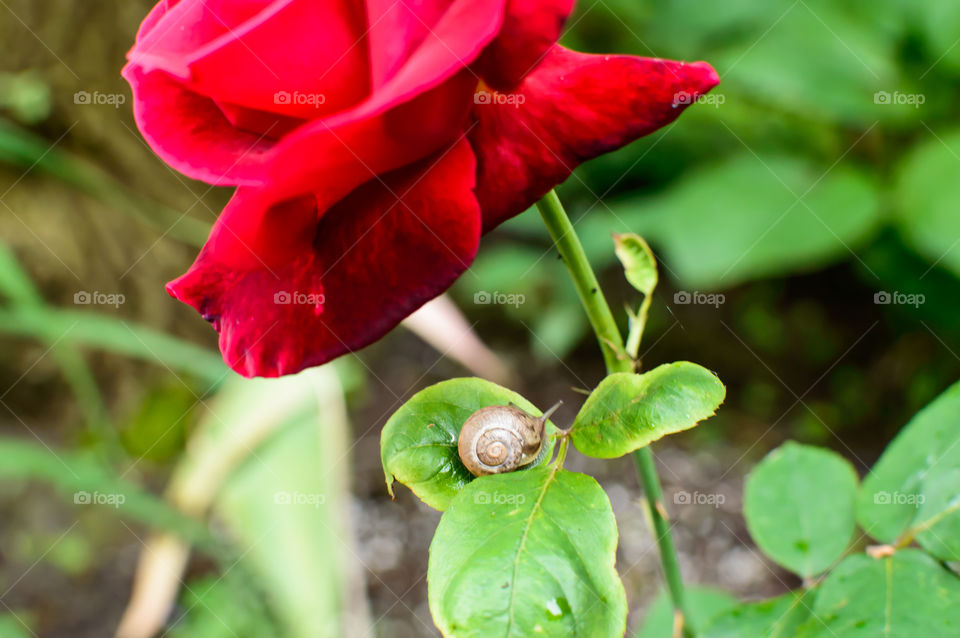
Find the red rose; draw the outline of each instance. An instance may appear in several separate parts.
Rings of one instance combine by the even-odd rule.
[[[583,161],[617,148],[664,125],[719,81],[711,66],[633,57],[584,55],[555,44],[574,0],[170,0],[158,4],[144,20],[123,73],[133,87],[135,119],[149,144],[170,165],[194,179],[238,187],[190,271],[167,286],[172,295],[196,308],[218,331],[226,363],[245,376],[278,376],[320,364],[378,339],[419,306],[444,291],[472,262],[481,234],[528,208]]]

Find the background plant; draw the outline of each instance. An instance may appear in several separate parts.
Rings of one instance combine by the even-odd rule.
[[[649,239],[664,272],[651,308],[642,358],[650,363],[691,358],[719,374],[729,389],[724,407],[706,426],[669,437],[657,447],[667,506],[673,512],[682,569],[688,582],[720,585],[755,600],[800,587],[801,579],[756,552],[739,513],[740,475],[786,438],[834,448],[865,477],[902,424],[958,378],[956,245],[955,143],[957,24],[950,2],[909,2],[633,2],[581,2],[565,41],[580,49],[711,60],[723,76],[723,104],[698,104],[670,129],[581,168],[560,192],[610,299],[627,299],[631,291],[610,248],[609,231],[641,233]],[[142,540],[170,522],[127,515],[123,508],[73,504],[74,487],[49,488],[73,475],[60,463],[112,451],[99,476],[124,476],[145,494],[161,495],[210,404],[217,354],[207,326],[169,300],[156,284],[184,271],[226,194],[177,178],[158,163],[135,135],[128,110],[75,104],[76,91],[124,92],[116,72],[148,2],[48,3],[8,0],[0,10],[0,162],[0,236],[44,303],[44,315],[3,293],[0,411],[4,439],[33,443],[36,454],[9,447],[30,470],[7,474],[0,484],[0,599],[39,635],[107,636],[122,617]],[[465,371],[400,331],[336,371],[347,389],[354,446],[349,467],[358,561],[376,630],[383,636],[423,635],[431,630],[424,580],[426,549],[438,518],[399,489],[393,504],[383,488],[378,432],[391,412],[419,389]],[[517,373],[511,386],[542,408],[563,397],[558,423],[569,424],[582,397],[569,388],[592,389],[603,375],[586,319],[535,213],[530,212],[492,235],[475,268],[458,283],[457,298],[477,330]],[[271,593],[250,587],[254,561],[222,562],[194,551],[179,599],[196,636],[243,634],[245,623],[279,622]],[[632,611],[630,628],[639,627],[660,578],[639,507],[624,495],[636,489],[630,460],[592,463],[571,449],[565,467],[597,475],[628,538],[621,539],[618,564]],[[181,368],[166,345],[145,350],[128,329],[147,328],[204,348]],[[78,290],[124,293],[128,302],[118,308],[74,306]],[[238,559],[258,537],[255,518],[214,528],[215,532],[251,524],[250,531],[230,534]],[[874,295],[881,291],[925,294],[926,303],[875,305]],[[477,291],[524,294],[525,304],[473,304]],[[678,291],[723,294],[720,305],[676,304]],[[875,103],[878,91],[926,96],[920,106]],[[727,503],[681,506],[676,499],[698,490]],[[1,631],[31,634],[2,607]],[[294,452],[281,446],[286,463],[292,467]],[[816,184],[799,204],[780,179],[798,196]],[[686,241],[681,228],[699,231]]]

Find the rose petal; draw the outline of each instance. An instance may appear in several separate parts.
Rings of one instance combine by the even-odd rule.
[[[135,41],[139,43],[150,33],[159,21],[176,2],[171,0],[160,0],[151,10],[142,22],[136,35]]]
[[[502,24],[504,0],[430,0],[422,2],[387,0],[367,0],[371,72],[374,98],[396,103],[437,85],[472,63],[497,34]]]
[[[258,215],[259,225],[232,228],[234,222],[252,219],[244,210],[260,204],[255,193],[240,188],[214,229],[210,239],[188,273],[167,285],[169,293],[197,309],[220,333],[220,346],[227,364],[244,376],[280,376],[322,363],[377,340],[423,303],[444,291],[471,263],[479,241],[481,218],[473,193],[475,162],[468,143],[463,140],[450,149],[362,186],[319,218],[313,198],[303,197],[273,207],[268,213]],[[234,266],[241,260],[249,264],[242,270]],[[246,252],[247,256],[224,254],[234,251]],[[241,237],[251,240],[245,247]]]
[[[507,0],[503,24],[498,36],[483,53],[477,64],[478,71],[488,85],[499,90],[509,90],[517,86],[528,72],[533,70],[559,38],[564,24],[575,4],[575,0]]]
[[[356,187],[374,177],[420,159],[451,143],[462,131],[472,105],[471,95],[475,86],[475,79],[468,70],[464,69],[444,83],[392,108],[377,111],[378,105],[372,104],[346,112],[342,116],[309,122],[285,137],[271,153],[269,168],[269,186],[275,199],[279,199],[323,187],[320,206],[326,208]]]
[[[295,126],[280,118],[272,122],[262,118],[263,112],[232,111],[218,107],[212,100],[189,91],[164,72],[145,73],[130,64],[123,73],[134,89],[133,109],[137,125],[149,145],[166,163],[188,176],[211,184],[270,187],[276,200],[313,189],[319,182],[331,189],[324,202],[331,203],[371,177],[425,157],[456,137],[467,117],[475,80],[467,69],[441,85],[391,110],[371,103],[331,117]],[[264,128],[265,134],[250,133],[244,128]],[[237,128],[225,115],[229,112],[243,128]]]
[[[451,4],[451,0],[425,0],[418,2],[399,2],[395,0],[366,0],[366,7],[372,84],[376,89],[393,77],[429,33],[431,26],[435,25]]]
[[[234,127],[212,100],[188,90],[174,78],[163,72],[145,72],[135,65],[127,65],[122,73],[133,89],[133,113],[139,130],[153,151],[170,166],[189,177],[217,185],[255,185],[263,183],[267,163],[265,156],[275,143],[271,136],[251,133]]]
[[[471,60],[494,35],[501,17],[502,0],[471,0],[451,3],[433,27],[393,77],[359,105],[334,115],[305,122],[204,97],[188,89],[165,72],[147,72],[138,64],[129,64],[123,71],[134,90],[134,113],[140,130],[155,152],[171,166],[191,177],[219,185],[271,186],[275,200],[312,189],[321,180],[341,196],[375,175],[419,159],[449,143],[461,129],[477,78],[460,60]]]
[[[268,111],[291,117],[310,119],[341,110],[360,102],[369,92],[367,46],[364,40],[365,18],[362,7],[348,0],[183,0],[164,14],[138,41],[128,55],[130,62],[146,71],[162,70],[181,80],[190,90],[229,104]]]
[[[512,94],[493,94],[487,103],[477,104],[473,111],[478,124],[471,129],[470,138],[478,163],[477,196],[483,210],[485,231],[528,208],[555,186],[567,178],[576,166],[587,160],[616,149],[671,122],[692,102],[720,82],[712,66],[702,62],[690,63],[626,56],[580,54],[557,45]]]

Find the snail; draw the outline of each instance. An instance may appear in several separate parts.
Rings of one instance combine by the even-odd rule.
[[[462,426],[458,441],[458,452],[461,460],[470,472],[476,476],[510,472],[533,462],[549,448],[544,443],[545,423],[563,401],[559,401],[539,417],[534,417],[515,405],[485,407],[473,413]]]

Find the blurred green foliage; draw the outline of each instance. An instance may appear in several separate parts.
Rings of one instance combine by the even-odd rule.
[[[610,232],[637,232],[649,240],[674,285],[689,290],[727,290],[746,282],[813,272],[847,261],[856,268],[864,289],[922,292],[931,303],[917,313],[951,333],[960,302],[960,179],[960,132],[956,127],[960,50],[956,44],[960,13],[954,2],[924,1],[731,0],[720,4],[706,0],[613,0],[601,3],[581,2],[565,41],[576,49],[712,62],[723,81],[704,102],[692,106],[677,123],[633,145],[582,167],[562,189],[593,262],[611,267]],[[587,328],[571,309],[575,306],[532,213],[505,224],[496,246],[482,251],[473,270],[457,287],[463,300],[486,288],[525,295],[528,307],[502,309],[507,316],[540,330],[530,345],[546,358],[567,355]]]
[[[668,282],[658,294],[669,297],[674,289],[726,292],[720,327],[691,312],[670,337],[686,340],[685,351],[752,372],[729,375],[731,402],[717,418],[738,424],[724,435],[747,448],[761,431],[773,426],[805,441],[831,444],[839,427],[892,420],[891,408],[910,414],[954,379],[960,340],[960,129],[954,117],[960,107],[960,3],[944,0],[603,0],[581,0],[564,41],[575,49],[710,61],[724,80],[708,100],[692,106],[675,125],[580,168],[561,191],[593,263],[619,278],[610,233],[637,232],[649,239]],[[16,491],[29,481],[51,484],[69,500],[75,491],[113,491],[130,497],[131,509],[104,509],[101,525],[120,524],[113,516],[208,539],[147,490],[149,474],[120,478],[129,462],[145,459],[167,471],[179,461],[203,399],[228,375],[217,353],[172,336],[152,325],[51,304],[48,290],[34,282],[4,241],[0,246],[0,334],[49,350],[68,392],[51,400],[77,404],[82,422],[62,423],[63,450],[0,438],[0,473]],[[117,87],[122,54],[110,57],[99,43],[109,35],[91,19],[96,54],[67,54],[71,40],[30,21],[31,32],[13,25],[39,52],[35,67],[0,71],[0,161],[23,189],[53,184],[147,223],[155,235],[195,247],[204,241],[211,220],[183,214],[178,204],[153,202],[118,169],[133,153],[99,154],[113,133],[133,128],[127,111],[114,129],[72,128],[78,119],[114,116],[70,110],[71,79],[49,54],[54,50],[90,79],[97,69]],[[454,289],[471,317],[491,320],[508,345],[525,339],[543,366],[574,356],[578,344],[588,344],[586,319],[536,213],[519,216],[487,239],[475,264]],[[310,552],[298,570],[294,545],[275,537],[244,567],[224,578],[194,575],[180,605],[190,611],[172,631],[175,636],[268,635],[281,625],[311,631],[300,616],[310,595],[332,607],[331,582],[306,580],[319,558]],[[264,458],[282,469],[266,477],[245,467],[218,512],[234,526],[237,547],[254,540],[266,501],[244,502],[247,488],[269,497],[275,480],[310,464],[318,444],[301,418],[263,451]],[[67,574],[80,574],[94,562],[104,528],[88,534],[77,528],[44,554],[59,532],[17,545],[26,565],[39,560]],[[142,393],[121,410],[99,354],[148,362],[186,383],[142,381]],[[280,529],[329,537],[323,510],[282,510]],[[0,637],[27,635],[35,615],[14,604],[15,616],[0,613]],[[914,307],[872,305],[877,290],[924,294],[927,303]],[[803,398],[806,409],[782,422],[786,405],[823,371],[823,395]],[[472,305],[480,291],[523,295],[515,306]],[[864,356],[840,357],[873,321],[881,319]],[[651,314],[651,343],[668,333],[675,318],[662,312]],[[131,29],[147,8],[125,6],[82,10],[129,14]],[[129,168],[152,178],[166,171],[157,163]],[[716,427],[695,430],[700,442],[719,435]],[[279,602],[250,581],[269,582]],[[127,47],[133,32],[110,34]],[[624,285],[615,301],[635,301]],[[298,578],[277,584],[282,569]],[[864,433],[868,446],[878,433],[873,426]],[[305,474],[313,489],[325,477]],[[35,31],[52,47],[41,49]],[[50,7],[69,23],[69,12]]]

